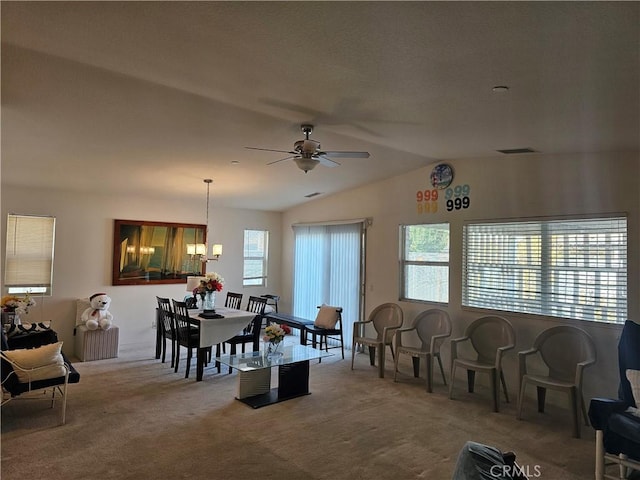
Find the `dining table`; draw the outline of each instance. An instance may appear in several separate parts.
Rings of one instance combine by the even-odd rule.
[[[196,381],[202,381],[207,357],[208,347],[212,347],[232,338],[243,330],[254,318],[257,314],[248,311],[223,307],[216,307],[214,312],[222,318],[203,318],[203,309],[189,309],[189,318],[191,322],[199,327],[200,333],[200,342],[197,351],[197,370]]]

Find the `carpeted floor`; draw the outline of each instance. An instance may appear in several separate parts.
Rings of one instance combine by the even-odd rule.
[[[448,391],[435,371],[434,393],[427,394],[422,379],[413,379],[409,362],[403,364],[398,383],[394,383],[392,362],[388,359],[385,379],[379,379],[366,354],[357,354],[355,371],[350,371],[350,359],[341,360],[339,356],[311,363],[310,395],[255,410],[235,400],[237,376],[206,369],[204,381],[196,383],[194,367],[189,380],[154,358],[152,346],[121,349],[120,358],[75,364],[82,376],[80,384],[69,386],[66,426],[58,426],[58,407],[51,411],[47,402],[11,402],[2,408],[1,476],[3,480],[34,479],[96,480],[153,479],[363,479],[373,480],[450,479],[459,450],[468,439],[516,452],[519,463],[538,479],[569,480],[593,478],[594,431],[584,427],[582,439],[572,439],[569,411],[550,405],[546,414],[538,414],[533,398],[527,403],[523,422],[515,419],[515,397],[497,413],[492,413],[488,389],[478,386],[474,394],[466,393],[463,375],[456,382],[455,400],[448,400]]]

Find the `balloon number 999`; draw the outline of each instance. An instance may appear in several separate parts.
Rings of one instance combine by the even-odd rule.
[[[457,210],[469,208],[470,204],[470,198],[467,196],[461,197],[463,198],[457,197],[454,199],[448,199],[446,202],[446,207],[447,211]]]

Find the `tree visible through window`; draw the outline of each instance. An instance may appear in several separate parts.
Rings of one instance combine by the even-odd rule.
[[[449,295],[449,224],[401,225],[401,299],[444,303],[448,303]]]
[[[260,230],[247,230],[244,231],[244,256],[243,279],[243,286],[265,286],[267,277],[268,231]]]

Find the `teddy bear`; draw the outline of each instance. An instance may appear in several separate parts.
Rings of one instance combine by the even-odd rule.
[[[113,316],[108,310],[112,299],[105,293],[95,293],[88,298],[91,306],[84,311],[81,316],[81,320],[88,330],[96,330],[99,328],[107,331],[112,325]]]

